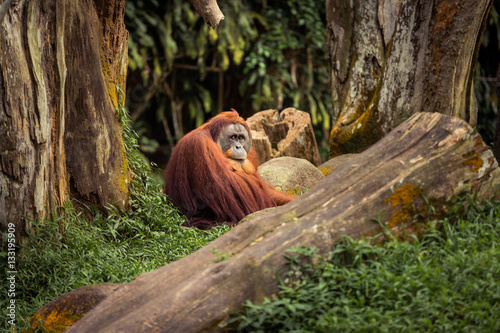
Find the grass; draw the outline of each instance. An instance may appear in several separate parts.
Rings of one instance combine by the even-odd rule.
[[[16,303],[18,311],[17,323],[19,328],[42,306],[62,294],[81,286],[105,282],[120,283],[131,281],[137,275],[154,270],[189,254],[206,245],[227,231],[228,227],[215,228],[210,231],[203,231],[193,228],[189,229],[181,226],[184,219],[161,192],[161,186],[151,183],[142,195],[133,197],[131,201],[131,211],[120,215],[116,209],[110,208],[106,213],[89,208],[82,212],[77,212],[71,202],[67,205],[62,214],[47,220],[34,222],[33,228],[17,259]],[[0,305],[3,314],[6,308],[6,298],[0,301]],[[2,287],[7,287],[3,278]],[[2,262],[6,262],[6,258],[1,258]],[[6,296],[6,288],[2,293]]]
[[[281,277],[279,293],[259,305],[247,302],[245,309],[232,319],[235,330],[249,332],[500,332],[500,205],[477,206],[477,204],[453,224],[445,219],[439,229],[432,228],[431,232],[411,243],[393,240],[381,246],[372,245],[365,241],[354,241],[347,236],[338,243],[334,251],[325,255],[318,255],[315,249],[301,248],[291,250],[287,255],[291,270]]]

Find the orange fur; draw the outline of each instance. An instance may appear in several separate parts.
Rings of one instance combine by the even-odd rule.
[[[245,216],[256,211],[266,208],[284,204],[294,199],[294,196],[279,192],[261,180],[257,172],[257,156],[252,147],[245,161],[240,162],[232,160],[225,155],[216,143],[218,137],[223,129],[230,124],[240,123],[251,133],[247,124],[234,110],[231,112],[223,112],[181,139],[174,150],[166,169],[164,193],[168,195],[170,199],[186,216],[188,220],[185,225],[206,229],[225,223],[231,225],[235,225]]]
[[[256,169],[252,163],[252,162],[247,159],[243,160],[236,160],[232,158],[233,154],[233,148],[230,148],[225,154],[229,163],[233,170],[238,171],[244,172],[250,175],[254,174],[256,170]]]

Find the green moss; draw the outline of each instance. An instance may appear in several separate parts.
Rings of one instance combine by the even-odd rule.
[[[349,153],[358,153],[363,151],[375,142],[382,138],[383,134],[380,128],[378,108],[377,108],[380,96],[380,90],[383,84],[383,75],[386,63],[381,69],[382,73],[376,86],[372,91],[362,91],[361,95],[365,97],[358,107],[355,113],[351,117],[353,118],[346,121],[340,116],[336,124],[332,129],[330,135],[330,158]],[[342,122],[349,125],[340,125],[341,120]]]
[[[365,91],[361,91],[362,100],[352,118],[348,121],[342,120],[342,113],[330,133],[330,158],[349,153],[358,153],[363,151],[384,136],[379,123],[379,114],[378,105],[380,97],[380,92],[384,83],[384,78],[387,62],[392,50],[392,40],[388,45],[384,61],[379,72],[375,77],[379,80],[373,90]],[[352,57],[351,69],[353,68],[358,55],[355,50]],[[342,106],[345,106],[346,96],[343,96]],[[341,120],[347,125],[339,125]]]
[[[120,154],[122,158],[122,166],[120,172],[117,177],[116,181],[119,185],[119,186],[123,193],[125,193],[128,195],[129,191],[130,181],[130,172],[128,160],[124,143],[121,148],[121,150]]]

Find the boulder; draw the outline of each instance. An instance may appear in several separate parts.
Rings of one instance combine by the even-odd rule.
[[[289,157],[279,157],[266,162],[259,167],[258,171],[261,178],[278,190],[285,192],[294,193],[296,190],[303,191],[310,188],[320,180],[324,178],[323,174],[310,162],[304,159]]]

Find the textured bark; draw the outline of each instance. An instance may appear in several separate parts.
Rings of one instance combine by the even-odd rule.
[[[125,84],[128,35],[123,22],[124,10],[124,0],[110,0],[102,2],[87,0],[64,1],[60,0],[21,0],[14,3],[0,25],[0,224],[2,231],[8,223],[15,223],[18,236],[29,227],[25,218],[36,219],[43,218],[71,198],[103,205],[115,203],[125,208],[128,195],[128,183],[130,178],[120,125],[115,114],[114,106],[118,105],[115,84]]]
[[[8,10],[9,9],[11,4],[12,4],[13,0],[6,0],[0,7],[0,23],[1,23]]]
[[[494,136],[493,143],[493,151],[494,155],[498,162],[499,160],[500,162],[500,117],[497,117],[497,119]],[[498,110],[497,115],[500,115],[500,62],[499,64],[496,76],[496,86],[497,104],[497,108]]]
[[[493,0],[454,0],[436,1],[428,0],[406,1],[399,0],[355,1],[327,0],[327,34],[334,122],[330,138],[330,158],[345,153],[361,152],[416,112],[437,112],[462,118],[472,125],[476,123],[477,109],[474,103],[472,83],[474,65],[484,24]]]
[[[476,191],[480,199],[488,196],[498,190],[500,171],[491,152],[482,141],[478,133],[462,120],[437,113],[418,113],[402,124],[374,146],[343,164],[307,193],[288,204],[250,219],[195,253],[157,270],[140,276],[121,287],[75,324],[68,332],[196,332],[210,330],[222,330],[229,315],[240,308],[247,299],[257,302],[276,292],[277,275],[288,270],[284,256],[285,250],[299,246],[315,246],[322,253],[332,250],[336,241],[345,234],[357,239],[363,236],[373,236],[381,233],[381,226],[374,219],[386,224],[389,231],[402,237],[421,232],[422,223],[442,216],[458,196]],[[217,254],[223,254],[229,259],[223,260]]]
[[[222,13],[219,8],[216,0],[190,0],[191,4],[193,5],[195,9],[201,16],[205,21],[208,24],[214,29],[219,25],[220,21],[224,19],[224,15]]]
[[[259,112],[247,119],[247,123],[252,131],[252,144],[258,156],[259,165],[273,158],[284,157],[294,157],[306,159],[316,166],[321,164],[321,159],[318,149],[310,116],[308,113],[292,108],[288,108],[280,112],[276,110],[267,110]]]

